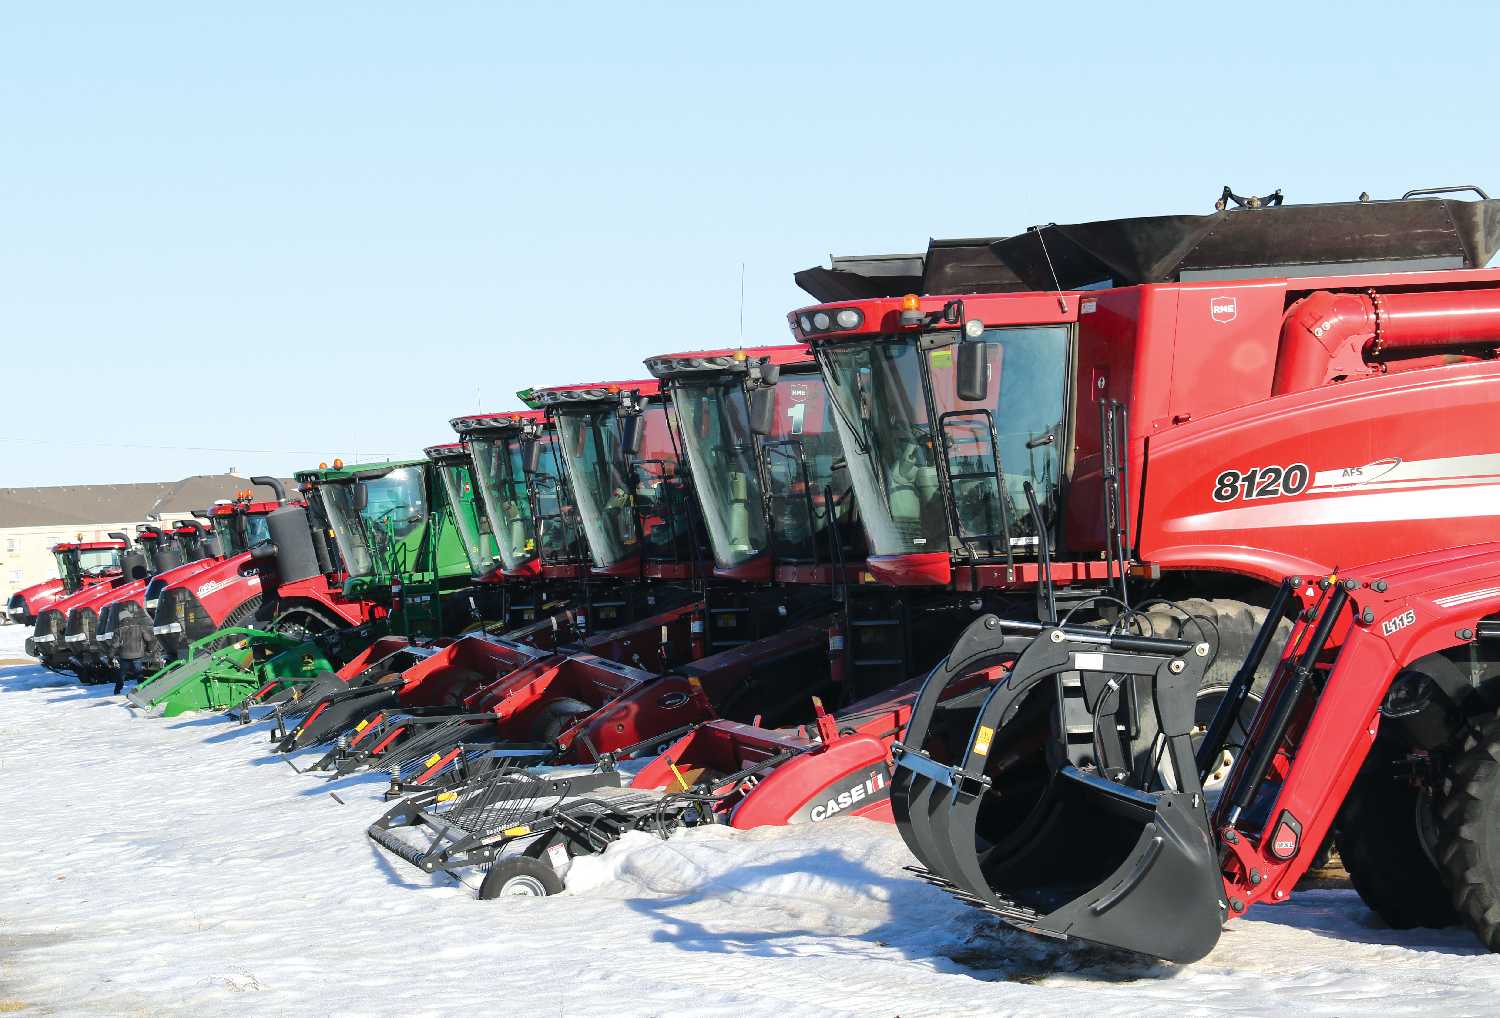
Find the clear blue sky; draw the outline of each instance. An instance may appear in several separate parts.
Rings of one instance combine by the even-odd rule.
[[[452,437],[445,421],[459,412],[512,408],[518,387],[641,374],[644,355],[739,341],[741,263],[745,266],[744,341],[784,342],[786,311],[805,302],[790,273],[836,254],[923,250],[928,237],[1006,234],[1037,222],[1208,210],[1221,185],[1308,201],[1394,196],[1414,186],[1473,182],[1500,191],[1500,137],[1493,108],[1491,4],[823,4],[334,3],[9,5],[0,22],[0,361],[0,485],[145,480],[227,469],[283,472],[327,458],[407,453]]]

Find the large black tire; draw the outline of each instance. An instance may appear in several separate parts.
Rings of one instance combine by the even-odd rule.
[[[1250,650],[1256,635],[1266,620],[1267,609],[1237,600],[1225,598],[1186,598],[1170,605],[1162,603],[1152,605],[1145,615],[1153,635],[1168,638],[1208,642],[1211,662],[1200,685],[1195,712],[1195,749],[1198,736],[1205,732],[1222,697]],[[1249,696],[1239,714],[1239,722],[1229,733],[1224,753],[1209,772],[1207,784],[1212,786],[1225,777],[1241,749],[1251,719],[1262,698],[1292,628],[1292,621],[1284,618],[1278,623],[1277,634],[1256,672]]]
[[[1465,922],[1491,951],[1500,951],[1500,718],[1491,717],[1484,721],[1477,736],[1471,739],[1453,767],[1451,787],[1440,810],[1438,860],[1459,921]]]
[[[564,890],[564,881],[547,861],[523,855],[514,855],[503,858],[492,865],[481,884],[478,896],[480,900],[489,900],[503,896],[551,896]]]
[[[1338,817],[1335,842],[1344,866],[1358,895],[1387,925],[1395,929],[1439,928],[1453,925],[1459,921],[1443,877],[1423,843],[1423,811],[1433,811],[1426,793],[1397,768],[1406,751],[1395,740],[1378,738],[1350,789]]]
[[[1226,688],[1249,653],[1254,639],[1267,617],[1267,609],[1230,598],[1185,598],[1170,605],[1163,603],[1153,604],[1146,614],[1153,635],[1197,641],[1208,641],[1212,662],[1205,674],[1203,688]],[[1292,628],[1292,620],[1284,618],[1278,624],[1276,636],[1257,671],[1253,689],[1257,696],[1262,692],[1275,668]]]

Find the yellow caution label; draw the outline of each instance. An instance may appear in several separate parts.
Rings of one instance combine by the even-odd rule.
[[[300,725],[294,730],[292,734],[294,738],[298,736],[302,733],[303,729]]]
[[[954,358],[953,348],[945,348],[932,351],[930,355],[930,366],[933,368],[953,368]]]
[[[435,753],[424,762],[424,766],[430,768],[442,759],[440,753]]]
[[[980,725],[974,741],[973,751],[976,755],[985,756],[989,752],[994,732],[992,727]]]
[[[456,799],[458,796],[457,792],[453,791],[446,791],[439,794],[436,798],[436,802],[444,802]]]
[[[505,829],[501,832],[503,836],[512,838],[525,836],[531,832],[529,826],[523,825],[518,826]]]
[[[355,727],[355,733],[362,733],[369,723],[368,719],[359,722]]]

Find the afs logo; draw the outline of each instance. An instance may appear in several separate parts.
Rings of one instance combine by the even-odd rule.
[[[1237,317],[1237,299],[1233,297],[1221,297],[1210,298],[1210,315],[1213,321],[1221,323],[1230,323]]]

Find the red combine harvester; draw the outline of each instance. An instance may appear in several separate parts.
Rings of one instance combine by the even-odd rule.
[[[1206,217],[1163,217],[1048,227],[996,241],[934,242],[920,265],[925,294],[834,301],[793,313],[793,327],[813,341],[838,408],[849,463],[872,544],[871,574],[888,582],[924,589],[959,617],[1073,622],[1114,631],[1119,638],[1156,637],[1205,648],[1193,722],[1201,735],[1260,630],[1288,631],[1297,606],[1277,602],[1279,576],[1325,575],[1352,558],[1447,549],[1497,535],[1500,419],[1500,272],[1476,268],[1493,256],[1500,202],[1408,197],[1398,201],[1231,209]],[[1127,772],[1137,764],[1077,713],[1098,691],[1074,679],[1055,708],[1045,694],[1013,704],[1004,730],[976,722],[975,679],[1007,689],[1005,659],[955,667],[963,642],[929,685],[897,754],[896,815],[908,834],[933,810],[932,841],[909,837],[917,856],[951,880],[953,857],[1000,854],[1041,833],[1027,807],[1049,780],[1041,749],[1050,712],[1097,774]],[[890,265],[838,264],[800,277],[827,296],[880,289]],[[1108,703],[1126,713],[1151,706],[1150,682],[1121,680]],[[1271,669],[1263,667],[1237,708],[1244,723],[1260,700]],[[953,790],[930,800],[905,789],[945,777]],[[1240,750],[1231,740],[1210,776],[1224,773]]]
[[[24,625],[34,625],[40,612],[58,602],[86,588],[113,581],[122,574],[122,554],[130,545],[124,534],[108,541],[81,541],[81,535],[78,541],[57,543],[51,550],[57,563],[59,577],[39,582],[12,593],[5,610],[7,621]]]

